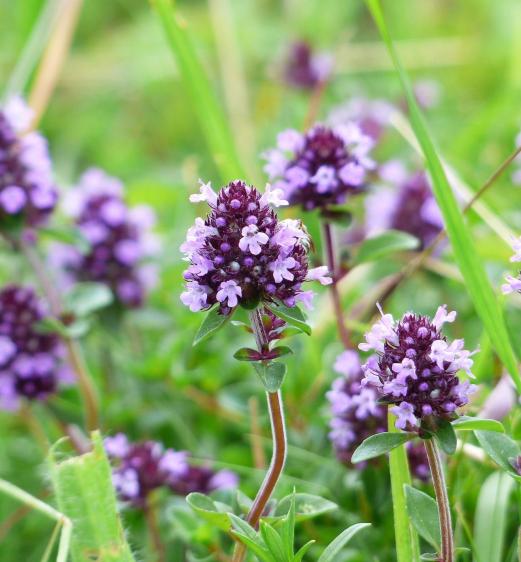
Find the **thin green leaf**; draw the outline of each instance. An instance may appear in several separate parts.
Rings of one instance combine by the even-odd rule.
[[[425,158],[427,167],[433,182],[433,192],[442,213],[447,233],[453,249],[455,257],[476,310],[498,355],[510,374],[519,392],[521,392],[521,378],[518,371],[516,357],[511,344],[502,312],[489,281],[472,236],[465,224],[462,213],[458,205],[417,103],[407,75],[402,66],[385,22],[379,0],[366,0],[368,6],[378,27],[392,59],[407,99],[411,123]]]
[[[261,520],[260,525],[260,533],[265,543],[273,557],[278,562],[282,562],[289,560],[285,555],[285,551],[284,544],[281,538],[276,530],[270,525],[264,521]]]
[[[508,435],[489,431],[475,431],[475,435],[481,446],[490,457],[502,468],[510,473],[514,473],[513,468],[510,463],[510,459],[515,458],[521,453],[516,442],[511,439]]]
[[[151,4],[156,10],[166,35],[169,45],[177,63],[183,82],[190,95],[191,102],[204,134],[213,158],[220,171],[223,182],[228,182],[230,178],[245,177],[239,160],[231,131],[229,125],[229,121],[223,111],[220,103],[214,94],[215,88],[210,84],[203,67],[196,53],[189,35],[187,23],[179,17],[171,0],[151,0]]]
[[[475,516],[474,535],[476,562],[500,562],[504,560],[504,549],[505,539],[508,523],[508,513],[510,496],[514,489],[514,481],[505,474],[500,472],[495,472],[488,477],[481,488],[479,495]]]
[[[232,533],[251,549],[257,556],[266,562],[272,562],[272,558],[268,550],[265,546],[263,541],[256,531],[244,520],[232,513],[228,513],[228,518],[229,517],[233,528]]]
[[[420,535],[439,552],[441,541],[441,533],[437,505],[435,500],[427,494],[406,484],[405,491],[407,502],[407,507],[412,523]]]
[[[377,260],[400,251],[417,249],[419,245],[419,240],[415,237],[405,232],[390,230],[377,236],[365,240],[360,246],[354,259],[354,265]]]
[[[473,430],[489,431],[493,432],[504,433],[505,431],[503,424],[496,420],[475,418],[467,416],[462,416],[452,422],[452,425],[455,430],[461,430],[468,431]]]
[[[384,432],[373,435],[362,442],[355,451],[352,457],[352,462],[355,463],[362,462],[379,456],[387,453],[406,442],[416,437],[416,434],[403,432],[397,433],[388,433]]]
[[[407,453],[405,447],[398,447],[389,452],[389,462],[395,534],[397,562],[414,562],[418,560],[420,555],[418,536],[411,522],[408,514],[404,486],[411,485],[411,480],[408,462]],[[389,432],[401,434],[399,430],[395,427],[395,416],[389,412],[388,415],[388,426]]]
[[[309,335],[311,335],[311,327],[306,323],[305,318],[301,310],[296,306],[292,307],[288,307],[280,303],[278,304],[271,304],[266,306],[271,312],[291,325],[299,329]]]
[[[217,331],[221,329],[230,317],[218,313],[219,309],[218,307],[213,307],[207,314],[194,338],[193,346],[197,345],[213,336]]]
[[[313,540],[310,540],[309,542],[305,544],[299,549],[295,555],[292,560],[292,562],[301,562],[304,556],[312,545],[317,541]]]
[[[296,493],[294,489],[290,502],[290,508],[284,522],[282,529],[282,538],[285,545],[286,554],[289,561],[293,555],[294,536],[294,532],[296,517],[296,506],[295,497]]]
[[[223,505],[215,502],[209,497],[201,493],[191,493],[186,497],[186,501],[191,508],[202,518],[210,523],[214,526],[224,531],[228,531],[230,527],[230,521],[227,512],[232,509],[227,510],[221,506]]]
[[[370,523],[360,523],[351,526],[346,529],[331,542],[326,548],[318,560],[318,562],[334,562],[338,560],[337,556],[350,540],[360,531],[370,526]]]
[[[338,509],[337,504],[319,496],[305,493],[296,493],[285,497],[280,500],[275,510],[274,516],[279,517],[288,513],[292,502],[295,504],[295,517],[297,521],[301,521],[317,517],[328,512]]]

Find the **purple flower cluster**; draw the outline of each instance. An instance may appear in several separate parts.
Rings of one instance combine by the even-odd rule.
[[[332,127],[319,124],[302,134],[295,130],[287,130],[279,134],[277,140],[277,147],[266,151],[263,155],[267,162],[264,168],[271,180],[275,181],[274,187],[281,190],[291,205],[301,205],[304,210],[323,209],[333,205],[343,204],[349,195],[361,193],[367,172],[374,167],[374,162],[368,157],[374,141],[362,132],[357,125],[352,123]]]
[[[11,99],[0,112],[0,228],[4,229],[19,226],[35,227],[43,224],[56,205],[57,191],[53,181],[51,161],[48,152],[47,143],[43,136],[36,132],[25,132],[29,127],[32,117],[31,111],[21,99],[17,97]]]
[[[516,278],[511,275],[507,275],[505,279],[506,283],[501,286],[503,294],[509,294],[515,292],[521,292],[521,271]],[[511,256],[510,261],[514,263],[521,262],[521,237],[517,238],[513,238],[511,242],[512,248],[514,250],[514,254]]]
[[[62,360],[62,348],[56,334],[40,333],[37,329],[37,323],[45,317],[44,307],[32,289],[27,287],[9,285],[0,290],[0,407],[7,409],[17,409],[20,398],[44,400],[55,392],[59,383],[70,379],[69,372]]]
[[[228,314],[239,304],[252,308],[260,302],[280,301],[291,308],[301,301],[309,307],[313,295],[312,291],[302,291],[303,281],[318,280],[323,284],[331,283],[325,267],[308,270],[307,246],[308,237],[299,221],[291,219],[279,221],[270,204],[276,206],[288,203],[280,198],[281,191],[267,186],[266,192],[262,195],[254,187],[246,185],[243,181],[235,180],[215,194],[209,183],[201,183],[200,193],[189,197],[192,202],[206,201],[212,210],[206,219],[197,218],[194,226],[188,230],[186,241],[182,244],[181,249],[190,265],[184,273],[186,289],[181,296],[181,301],[193,311],[206,309],[218,303],[221,314]]]
[[[151,232],[155,219],[153,211],[147,206],[128,207],[123,200],[123,186],[119,180],[109,176],[99,169],[89,169],[81,178],[78,186],[69,193],[65,200],[66,211],[73,217],[79,230],[90,245],[90,250],[85,254],[75,247],[63,246],[56,247],[52,258],[55,264],[64,270],[70,281],[91,281],[103,283],[110,287],[120,304],[127,307],[137,307],[142,304],[147,292],[155,283],[155,265],[146,262],[157,250],[157,240]]]
[[[309,44],[303,40],[295,43],[291,46],[288,58],[285,65],[285,79],[288,84],[294,87],[304,89],[312,89],[329,78],[332,68],[332,60],[330,56],[324,53],[314,54]]]
[[[342,375],[333,382],[332,388],[327,394],[333,417],[330,423],[331,431],[329,435],[334,447],[338,459],[345,464],[350,464],[352,455],[358,446],[366,439],[374,434],[387,431],[387,408],[378,402],[379,395],[376,389],[363,385],[364,375],[358,353],[349,349],[339,355],[334,365],[335,371]],[[423,445],[419,444],[407,443],[407,449],[411,473],[420,480],[425,481],[429,479],[429,465]],[[367,463],[359,463],[354,466],[359,469],[363,469]]]
[[[386,407],[377,403],[379,393],[373,388],[362,385],[363,373],[358,353],[352,350],[348,350],[339,355],[334,365],[335,371],[342,375],[333,381],[332,388],[326,395],[329,401],[333,417],[330,422],[331,431],[328,436],[332,442],[339,460],[344,463],[350,463],[352,455],[356,449],[365,439],[374,434],[386,431],[387,425],[387,416]],[[360,467],[366,466],[361,463]]]
[[[380,177],[391,186],[378,188],[366,198],[366,225],[369,236],[384,230],[391,229],[407,232],[420,240],[421,244],[420,249],[429,245],[444,226],[442,216],[433,194],[428,176],[424,171],[409,175],[404,165],[399,161],[394,160],[388,162],[379,169]]]
[[[433,319],[407,312],[398,323],[391,315],[382,313],[382,317],[365,336],[366,342],[359,345],[362,351],[375,351],[377,356],[370,357],[364,367],[365,377],[363,383],[377,389],[381,397],[387,402],[396,405],[390,410],[397,416],[396,427],[402,429],[416,429],[422,420],[432,417],[450,419],[454,417],[456,409],[468,403],[470,394],[475,390],[475,386],[470,384],[468,380],[461,382],[456,375],[459,370],[463,370],[471,377],[472,353],[464,349],[464,341],[459,339],[449,343],[441,330],[444,323],[454,321],[457,312],[447,312],[446,306],[440,306]]]
[[[175,494],[186,495],[192,492],[209,493],[213,490],[236,487],[238,482],[237,476],[232,472],[224,470],[219,472],[215,472],[206,467],[193,466],[189,464],[186,452],[169,449],[164,450],[160,443],[152,441],[146,441],[135,443],[130,443],[124,434],[120,433],[112,437],[106,437],[104,443],[105,449],[109,457],[115,464],[113,471],[113,483],[119,498],[135,507],[143,508],[146,504],[148,496],[153,490],[162,487],[170,488]]]

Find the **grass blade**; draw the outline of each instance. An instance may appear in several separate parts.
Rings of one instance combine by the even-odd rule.
[[[424,155],[427,167],[433,182],[433,192],[443,216],[448,236],[452,246],[457,263],[465,280],[468,291],[477,312],[490,338],[492,345],[511,376],[519,392],[521,392],[521,378],[517,369],[517,361],[509,337],[502,312],[491,286],[471,235],[464,222],[462,213],[458,205],[420,110],[416,102],[408,77],[401,64],[385,22],[379,0],[366,0],[368,6],[378,27],[392,59],[408,102],[411,124]]]
[[[389,460],[395,533],[397,562],[417,562],[420,556],[418,535],[412,526],[408,515],[405,489],[405,485],[412,486],[408,463],[406,450],[403,445],[390,451],[389,456]],[[389,412],[388,417],[388,431],[392,433],[400,431],[395,428],[395,416]]]
[[[238,158],[234,141],[227,119],[219,104],[201,63],[197,56],[187,30],[187,26],[175,12],[174,4],[170,0],[151,0],[152,6],[155,8],[167,37],[168,43],[176,60],[184,84],[188,90],[196,114],[213,158],[220,172],[222,181],[227,182],[233,179],[243,176],[243,170]]]

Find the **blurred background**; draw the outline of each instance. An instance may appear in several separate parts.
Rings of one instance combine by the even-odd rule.
[[[127,203],[148,205],[156,212],[160,250],[155,259],[160,277],[143,306],[115,318],[103,314],[81,343],[102,398],[104,433],[125,432],[132,440],[153,439],[175,449],[187,450],[196,463],[205,461],[215,470],[226,468],[239,475],[241,491],[253,497],[271,450],[263,391],[251,368],[232,359],[239,345],[251,345],[250,336],[228,326],[202,347],[192,348],[192,338],[202,318],[180,304],[185,264],[178,249],[200,209],[187,202],[200,177],[217,187],[234,178],[224,177],[212,158],[189,91],[179,71],[156,14],[146,0],[116,0],[112,2],[77,2],[78,20],[71,44],[38,127],[48,140],[60,193],[66,194],[88,167],[96,166],[122,180]],[[422,163],[406,137],[406,112],[401,90],[377,31],[363,2],[213,0],[176,3],[231,129],[247,180],[263,188],[267,179],[259,154],[275,144],[277,133],[286,128],[303,129],[311,112],[321,122],[363,110],[353,100],[377,101],[399,109],[404,121],[382,124],[383,131],[373,154],[378,164],[398,159],[411,171],[422,171]],[[383,2],[388,24],[413,81],[437,145],[464,187],[458,192],[462,205],[513,151],[521,121],[521,7],[517,1],[395,0]],[[309,558],[350,523],[372,521],[371,535],[355,540],[339,562],[392,561],[394,539],[386,462],[358,471],[339,462],[327,437],[331,415],[325,394],[336,377],[332,365],[341,350],[326,290],[310,314],[314,335],[294,337],[284,389],[289,429],[289,457],[277,496],[296,490],[319,495],[337,503],[341,509],[298,526],[302,539],[317,539]],[[432,315],[440,303],[459,310],[458,321],[449,328],[453,337],[464,337],[468,348],[482,347],[476,370],[481,388],[470,411],[476,412],[501,375],[447,246],[394,292],[385,307],[397,316],[410,309]],[[22,92],[29,100],[37,77],[37,64],[47,43],[61,33],[66,2],[53,0],[0,1],[0,78],[5,93]],[[53,441],[61,434],[43,406],[36,404],[29,421],[20,413],[0,413],[0,475],[33,494],[46,498],[47,471],[37,434],[43,432]],[[483,196],[484,210],[468,213],[477,245],[495,287],[499,287],[511,253],[507,239],[510,232],[519,236],[521,192],[515,180],[516,163]],[[196,560],[221,540],[185,506],[183,497],[160,493],[160,526],[171,560]],[[16,502],[0,496],[0,557],[3,562],[38,562],[51,531],[51,523],[38,514],[21,513]],[[357,343],[368,325],[381,281],[401,269],[412,256],[401,253],[353,269],[341,284],[345,307]],[[494,469],[460,454],[450,462],[448,477],[455,513],[458,545],[471,545],[480,486]],[[317,98],[317,88],[300,87],[288,79],[288,61],[297,42],[305,42],[314,53],[326,54],[332,62],[331,75]],[[131,543],[142,560],[153,560],[141,511],[129,508],[123,512]],[[517,516],[513,498],[503,507],[501,560],[513,560]],[[357,226],[367,223],[365,197],[353,201],[354,227],[336,232],[340,254],[348,261]],[[4,246],[0,255],[0,277],[3,284],[32,277]],[[74,388],[67,388],[52,400],[57,410],[72,418],[79,415],[79,403]],[[507,316],[515,348],[520,351],[520,299],[509,300]],[[314,239],[317,256],[322,252],[317,216],[309,213],[303,219]],[[521,429],[519,416],[514,413],[506,420],[515,437]],[[60,208],[53,220],[58,225],[71,221]],[[284,216],[297,216],[297,210],[282,210]],[[368,190],[378,193],[377,181]],[[429,484],[417,484],[430,493]]]

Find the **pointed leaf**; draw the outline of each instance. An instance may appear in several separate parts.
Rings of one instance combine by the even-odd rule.
[[[447,420],[437,420],[438,428],[433,432],[435,437],[439,443],[443,451],[447,454],[452,454],[455,452],[457,444],[457,439],[454,428],[451,423]]]
[[[294,545],[294,532],[296,517],[296,508],[295,495],[296,493],[294,489],[291,499],[290,504],[290,508],[286,517],[284,523],[282,527],[282,538],[285,545],[288,560],[290,560],[293,555]]]
[[[281,357],[286,355],[293,354],[293,352],[290,347],[284,346],[278,346],[269,351],[271,359],[273,359]]]
[[[231,511],[231,508],[226,509],[223,505],[216,502],[209,497],[203,494],[195,492],[190,494],[186,497],[186,501],[191,508],[199,515],[214,526],[224,531],[228,531],[230,527],[230,522],[227,511]]]
[[[230,315],[226,316],[218,313],[219,309],[218,307],[213,307],[207,314],[194,338],[193,346],[197,345],[213,336],[216,332],[222,328],[226,322],[230,319]]]
[[[500,467],[512,474],[515,474],[513,468],[510,463],[510,459],[515,458],[521,453],[516,442],[512,440],[509,436],[505,434],[487,431],[475,431],[475,436],[483,449]]]
[[[437,505],[435,500],[427,494],[408,485],[404,485],[407,502],[407,510],[414,526],[420,535],[439,552],[441,541],[441,535]]]
[[[260,355],[258,351],[254,349],[248,348],[241,348],[234,353],[233,357],[240,361],[245,361],[250,362],[255,361],[259,361]]]
[[[370,526],[370,523],[360,523],[351,526],[345,530],[330,543],[326,548],[318,560],[318,562],[334,562],[338,560],[337,556],[347,543],[360,531]]]
[[[283,497],[275,508],[274,517],[279,517],[289,513],[293,501],[295,505],[295,516],[296,520],[301,521],[313,518],[334,510],[338,508],[337,504],[319,496],[305,493],[296,493]]]
[[[292,562],[301,562],[304,556],[312,545],[317,541],[314,540],[310,540],[310,541],[302,546],[298,551],[293,558]]]
[[[364,240],[360,246],[357,252],[354,260],[354,264],[359,264],[372,261],[376,261],[400,251],[417,249],[419,245],[419,240],[415,237],[405,232],[392,230],[389,230],[377,236]]]
[[[360,446],[356,449],[352,457],[352,462],[356,463],[368,460],[379,456],[386,453],[410,440],[411,440],[418,436],[416,434],[403,432],[397,433],[389,433],[386,432],[377,434],[371,436],[362,442]]]
[[[266,562],[274,562],[262,539],[256,531],[245,521],[232,513],[228,514],[233,527],[232,534],[240,539],[257,556],[262,560]]]
[[[276,362],[254,362],[253,365],[263,384],[267,392],[273,393],[278,391],[282,385],[286,372],[287,368],[285,364]]]
[[[299,329],[309,335],[311,334],[311,327],[306,323],[305,318],[302,312],[297,306],[291,307],[286,306],[281,303],[276,304],[271,304],[266,306],[271,312],[291,325]]]
[[[475,418],[467,416],[462,416],[452,422],[452,425],[455,430],[462,430],[466,431],[473,430],[489,431],[494,432],[504,433],[505,431],[503,424],[496,420]]]
[[[260,525],[260,533],[264,540],[264,542],[273,556],[274,559],[278,561],[283,562],[288,559],[285,554],[285,550],[283,542],[277,531],[265,521],[261,520]]]

